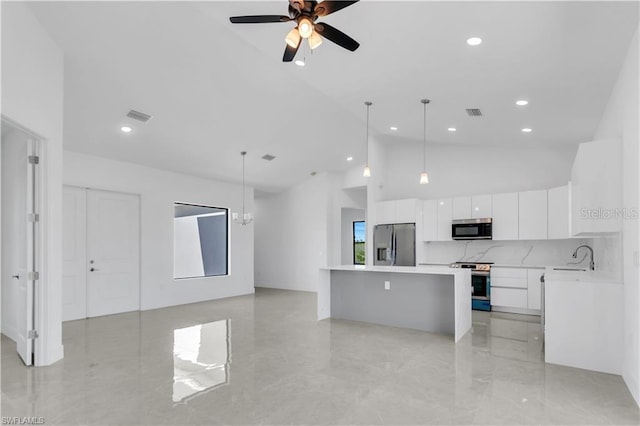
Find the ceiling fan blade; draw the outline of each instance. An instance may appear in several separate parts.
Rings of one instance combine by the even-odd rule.
[[[315,31],[322,36],[327,39],[350,51],[355,51],[360,45],[357,41],[352,38],[341,31],[332,26],[325,23],[316,23],[315,26]]]
[[[298,44],[298,46],[294,48],[287,44],[286,47],[283,57],[283,62],[291,62],[294,58],[299,48],[302,43],[302,39]]]
[[[291,20],[291,18],[287,16],[277,15],[254,15],[252,16],[242,16],[230,17],[231,23],[241,23],[245,24],[250,23],[266,23],[287,22]]]
[[[342,1],[326,0],[317,4],[314,10],[314,14],[320,17],[326,16],[356,3],[360,0],[346,1]]]

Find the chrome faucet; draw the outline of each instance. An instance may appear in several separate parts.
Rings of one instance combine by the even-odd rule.
[[[590,254],[590,260],[589,267],[590,265],[590,270],[595,270],[594,255],[593,249],[588,245],[584,244],[586,245],[581,245],[576,248],[572,255],[573,259],[577,258],[577,254],[579,249],[584,247],[585,248],[589,250]]]

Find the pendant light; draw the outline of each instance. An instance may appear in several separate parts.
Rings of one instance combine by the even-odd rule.
[[[246,151],[241,151],[242,161],[242,215],[236,212],[232,213],[232,217],[233,221],[243,226],[248,224],[252,222],[253,218],[251,213],[245,212],[245,157],[247,153]]]
[[[366,160],[365,167],[363,171],[363,176],[365,177],[369,177],[371,176],[371,172],[369,166],[369,159],[368,155],[369,145],[369,110],[372,103],[373,102],[367,101],[364,104],[366,105],[367,112],[366,119]]]
[[[420,179],[419,184],[428,184],[429,182],[428,175],[426,171],[426,105],[431,101],[428,99],[422,99],[421,102],[423,105],[424,112],[423,131],[423,166],[422,171],[420,175]]]

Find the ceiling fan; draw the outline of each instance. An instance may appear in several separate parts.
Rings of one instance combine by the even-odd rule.
[[[284,63],[292,61],[301,45],[302,39],[307,39],[312,50],[318,47],[322,42],[323,37],[350,51],[354,51],[359,47],[359,43],[341,31],[330,25],[316,21],[319,17],[324,17],[358,2],[360,0],[346,1],[339,1],[327,0],[319,2],[314,0],[310,1],[298,0],[289,0],[289,16],[279,15],[258,15],[230,17],[231,23],[249,24],[254,23],[271,23],[295,21],[297,25],[285,36],[286,46],[283,58]]]

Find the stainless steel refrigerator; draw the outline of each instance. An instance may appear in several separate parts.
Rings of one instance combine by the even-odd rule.
[[[399,224],[376,225],[374,229],[374,265],[412,266],[416,266],[415,247],[415,237],[416,235],[414,223]]]

